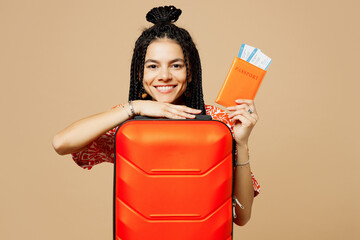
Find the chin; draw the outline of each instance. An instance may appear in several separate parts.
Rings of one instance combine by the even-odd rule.
[[[176,101],[172,99],[170,99],[169,99],[160,98],[156,99],[156,101],[164,103],[172,103]]]
[[[164,103],[176,104],[180,104],[180,105],[184,104],[185,101],[184,101],[183,97],[174,98],[174,97],[171,98],[163,96],[159,96],[161,97],[152,97],[153,100],[156,101]]]

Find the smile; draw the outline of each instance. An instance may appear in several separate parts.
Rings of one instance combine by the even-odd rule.
[[[173,91],[173,89],[178,85],[169,85],[165,86],[155,86],[155,88],[156,88],[158,92],[163,93],[169,93]]]

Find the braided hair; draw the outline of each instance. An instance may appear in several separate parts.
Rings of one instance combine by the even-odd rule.
[[[135,43],[131,65],[129,100],[140,100],[145,92],[143,85],[144,65],[146,52],[149,45],[153,40],[164,38],[172,39],[180,45],[182,49],[184,57],[186,69],[186,77],[187,87],[184,94],[185,105],[189,107],[202,110],[202,114],[206,114],[203,97],[202,84],[202,74],[200,58],[198,51],[188,31],[173,24],[178,19],[182,12],[181,10],[173,6],[165,6],[151,9],[146,16],[147,21],[155,24],[152,27],[145,29]],[[145,100],[151,100],[151,98],[148,94]],[[191,76],[191,81],[189,82],[190,74]]]

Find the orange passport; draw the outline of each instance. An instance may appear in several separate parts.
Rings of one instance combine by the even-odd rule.
[[[235,100],[238,99],[254,99],[262,81],[265,75],[266,71],[248,62],[237,57],[235,57],[221,89],[215,102],[226,107],[232,106],[236,105]]]

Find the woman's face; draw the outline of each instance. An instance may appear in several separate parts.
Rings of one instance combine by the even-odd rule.
[[[156,39],[148,46],[145,58],[144,68],[143,83],[145,91],[151,96],[153,100],[166,103],[182,104],[182,96],[186,89],[186,70],[183,52],[179,44],[170,39],[165,38],[163,39]]]

